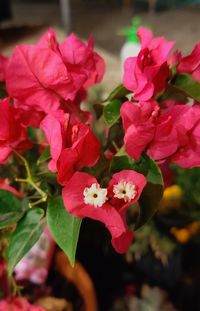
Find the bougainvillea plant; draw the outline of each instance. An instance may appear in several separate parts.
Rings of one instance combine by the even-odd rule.
[[[86,217],[102,222],[110,233],[112,245],[117,252],[122,253],[126,252],[134,241],[134,231],[147,222],[157,210],[163,189],[163,178],[159,165],[167,165],[173,163],[185,168],[200,167],[200,44],[197,44],[191,54],[184,57],[179,51],[171,52],[176,42],[169,42],[163,37],[154,38],[149,30],[140,27],[138,34],[141,44],[141,49],[137,57],[131,57],[125,60],[123,82],[102,103],[98,103],[86,110],[81,103],[87,103],[88,89],[102,80],[105,70],[104,60],[94,50],[92,37],[86,44],[72,34],[62,43],[58,43],[54,31],[50,30],[34,45],[18,45],[9,59],[0,55],[0,73],[1,89],[0,112],[0,198],[1,260],[7,263],[8,276],[11,276],[16,265],[38,240],[47,224],[55,241],[66,254],[73,266],[81,222]],[[98,135],[96,128],[96,118],[104,121],[104,135]],[[127,225],[127,210],[137,210],[135,219]]]

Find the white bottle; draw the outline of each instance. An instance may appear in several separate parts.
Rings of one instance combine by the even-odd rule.
[[[137,17],[136,17],[132,19],[132,24],[131,26],[124,29],[120,32],[120,34],[125,36],[126,37],[126,41],[123,45],[120,52],[120,58],[122,71],[123,71],[124,65],[125,60],[129,57],[133,57],[137,56],[140,50],[140,44],[137,35],[137,31],[141,23],[139,18]]]

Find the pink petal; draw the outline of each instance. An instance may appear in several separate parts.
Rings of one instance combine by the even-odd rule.
[[[136,126],[133,124],[129,127],[125,134],[124,139],[125,147],[127,152],[132,158],[136,160],[140,157],[142,153],[153,138],[154,133],[155,129],[155,126],[147,123],[142,125]]]
[[[3,147],[0,143],[0,164],[5,164],[7,161],[9,157],[12,153],[12,149],[8,146],[4,145]]]
[[[152,32],[148,29],[144,27],[140,26],[138,30],[137,35],[140,41],[141,45],[141,47],[142,49],[148,47],[148,46],[151,41],[153,37]]]
[[[154,85],[150,82],[148,82],[140,92],[136,92],[134,96],[135,99],[138,100],[147,101],[151,99],[154,93]]]
[[[136,81],[134,77],[134,73],[137,59],[136,57],[131,57],[127,58],[124,64],[124,70],[123,83],[125,87],[129,90],[134,91],[137,86]]]
[[[70,149],[64,149],[61,154],[59,160],[59,162],[57,166],[58,170],[58,181],[61,185],[65,185],[79,167],[78,166],[78,155],[76,150]]]
[[[131,124],[132,126],[132,123],[137,124],[140,122],[141,116],[141,109],[138,103],[130,102],[131,101],[125,101],[121,107],[120,112],[120,116],[121,114],[124,130],[126,131]]]
[[[98,140],[93,133],[91,129],[87,126],[83,124],[80,124],[79,127],[78,139],[73,144],[72,148],[76,150],[79,160],[78,165],[79,169],[85,166],[89,167],[95,165],[99,158],[100,152],[100,144]]]
[[[134,236],[132,231],[128,230],[127,231],[118,237],[112,239],[112,244],[114,248],[118,253],[122,254],[127,252],[133,240],[133,238]]]
[[[178,72],[181,73],[192,73],[196,68],[200,66],[200,43],[197,43],[192,52],[187,56],[182,58],[177,68]]]
[[[9,191],[14,194],[14,195],[20,199],[22,198],[22,196],[16,189],[9,185],[9,183],[8,179],[4,179],[0,178],[0,189]]]
[[[65,115],[63,111],[59,110],[46,116],[44,120],[42,121],[41,126],[41,127],[45,134],[47,140],[50,146],[50,151],[53,161],[57,162],[60,156],[63,146],[62,124]],[[69,115],[66,114],[66,115],[69,119]],[[53,168],[52,165],[51,163],[51,167]]]
[[[41,48],[47,48],[51,49],[55,52],[59,54],[60,54],[59,49],[59,45],[56,38],[56,35],[53,29],[50,28],[46,33],[42,36],[37,44],[38,47]]]

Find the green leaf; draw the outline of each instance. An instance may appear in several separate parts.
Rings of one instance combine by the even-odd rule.
[[[44,217],[44,211],[40,208],[33,208],[28,210],[24,217],[18,222],[16,229],[12,234],[10,238],[8,247],[6,251],[7,258],[8,262],[8,270],[9,274],[12,274],[13,270],[17,263],[21,260],[37,241],[41,235],[43,231],[46,224],[46,221]]]
[[[111,164],[110,169],[112,173],[115,173],[125,169],[131,169],[129,170],[133,169],[134,161],[135,160],[132,160],[129,156],[125,155],[121,156],[114,156],[111,162]]]
[[[30,138],[30,139],[34,141],[37,140],[37,137],[35,128],[31,127],[28,127],[27,132],[28,130],[28,135]]]
[[[71,265],[74,266],[75,258],[76,251],[80,228],[81,224],[81,219],[74,216],[68,213],[63,204],[62,196],[58,196],[48,203],[47,216],[47,222],[51,232],[55,240],[59,246],[65,253],[69,259]]]
[[[143,154],[143,158],[146,163],[145,164],[148,171],[146,176],[148,181],[149,182],[153,184],[158,184],[163,186],[164,182],[163,181],[163,177],[160,169],[156,162],[152,159],[146,154]]]
[[[113,101],[109,103],[104,107],[103,114],[105,122],[107,123],[109,127],[110,127],[116,123],[119,119],[120,117],[120,113],[121,101],[117,100],[113,100]]]
[[[120,171],[124,169],[129,170],[133,170],[146,176],[148,172],[148,167],[149,163],[147,163],[147,161],[142,155],[139,160],[135,161],[124,152],[124,154],[120,156],[116,156],[112,159],[110,168],[112,173],[115,173]]]
[[[147,184],[139,200],[139,203],[140,207],[138,220],[136,225],[135,228],[136,229],[140,228],[142,226],[152,218],[158,209],[159,207],[160,200],[162,199],[163,191],[163,186],[159,184],[147,183]]]
[[[163,185],[163,181],[162,174],[159,167],[158,166],[155,161],[151,159],[148,155],[144,154],[140,157],[140,159],[136,161],[134,160],[125,153],[121,156],[116,156],[112,158],[110,169],[112,173],[115,173],[120,171],[124,169],[127,169],[134,170],[146,176],[148,182],[150,182],[154,184],[158,184]]]
[[[127,90],[122,84],[120,85],[113,90],[105,101],[105,102],[107,101],[111,101],[115,99],[119,99],[123,98],[127,95],[131,93],[131,91]]]
[[[5,228],[17,222],[23,216],[27,206],[23,206],[25,205],[15,197],[10,191],[4,190],[0,190],[0,229]]]
[[[50,152],[50,148],[48,146],[40,156],[37,161],[37,165],[39,165],[47,161],[51,158]]]
[[[173,89],[173,87],[180,92],[182,92],[186,95],[198,101],[200,101],[200,83],[193,79],[193,77],[189,75],[183,74],[179,75],[176,75],[174,79],[172,80],[171,85]]]
[[[105,150],[108,149],[110,149],[110,145],[113,145],[113,142],[115,142],[117,146],[121,146],[123,144],[124,134],[122,128],[121,122],[116,122],[112,127],[111,126],[109,130],[107,140],[106,138]]]
[[[108,175],[107,173],[109,169],[110,161],[105,157],[104,153],[101,153],[98,161],[94,166],[90,167],[86,167],[82,170],[85,172],[86,172],[91,175],[95,176],[97,179],[102,180],[106,177],[104,176],[108,177]]]
[[[159,207],[160,200],[162,199],[163,193],[163,179],[162,174],[159,167],[154,160],[151,159],[148,155],[144,154],[143,153],[143,158],[146,162],[146,166],[148,169],[146,176],[148,182],[140,198],[139,202],[140,208],[138,220],[136,225],[136,229],[140,228],[142,226],[151,219],[158,209]]]

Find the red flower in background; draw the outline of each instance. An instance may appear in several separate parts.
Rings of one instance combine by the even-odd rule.
[[[152,32],[147,29],[140,27],[138,31],[138,36],[140,40],[141,44],[141,50],[137,57],[129,57],[126,61],[124,67],[124,72],[123,83],[126,88],[134,92],[134,99],[139,100],[146,101],[150,99],[156,94],[162,91],[165,87],[167,78],[170,76],[170,71],[167,62],[169,53],[175,43],[167,41],[164,37],[159,37],[153,38]]]
[[[165,159],[169,157],[170,162],[176,162],[177,154],[179,155],[181,150],[189,148],[190,149],[194,142],[192,138],[193,133],[195,129],[198,129],[198,125],[200,121],[200,111],[197,106],[196,108],[185,104],[179,104],[171,106],[171,100],[170,103],[170,108],[165,111],[161,114],[157,120],[156,129],[153,141],[151,143],[148,148],[148,154],[153,158],[158,161]],[[196,166],[197,162],[198,162],[200,166],[200,154],[196,149],[196,157],[192,159],[187,157],[182,161],[182,168],[188,165],[192,165],[190,167]],[[198,143],[198,139],[195,139],[197,145]]]
[[[35,305],[31,305],[25,298],[19,297],[11,297],[13,298],[8,298],[0,301],[0,311],[45,311],[42,307]]]
[[[101,82],[102,79],[105,72],[105,63],[101,56],[94,51],[94,42],[93,37],[90,37],[87,44],[82,41],[72,32],[60,45],[57,41],[56,36],[54,31],[50,29],[41,39],[38,44],[41,47],[48,47],[50,48],[61,57],[66,67],[70,73],[75,83],[77,82],[78,89],[80,89],[80,85],[86,89],[97,83]]]
[[[126,208],[138,200],[144,187],[146,184],[146,178],[142,175],[133,171],[124,170],[119,173],[114,174],[107,188],[101,188],[96,179],[90,175],[82,172],[76,172],[66,184],[62,192],[65,208],[72,214],[82,218],[87,217],[102,222],[107,228],[109,230],[112,237],[112,245],[119,253],[123,253],[127,251],[133,239],[133,233],[128,228],[126,224]]]
[[[4,57],[6,56],[0,55],[0,82],[5,81],[5,77],[6,67],[8,62],[8,58]]]
[[[76,100],[76,96],[79,91],[101,81],[105,70],[105,65],[103,60],[97,53],[93,51],[93,41],[90,39],[87,45],[80,40],[72,33],[63,43],[58,44],[53,31],[48,31],[36,45],[25,45],[17,46],[9,61],[6,72],[6,84],[9,95],[15,99],[14,104],[23,111],[30,111],[43,112],[47,114],[52,111],[58,110],[62,101],[71,101]]]
[[[11,106],[9,102],[9,97],[1,101],[0,99],[0,163],[2,164],[6,163],[10,155],[12,154],[13,150],[20,151],[24,151],[31,148],[31,144],[27,136],[26,129],[20,125],[20,124],[16,117],[16,109],[12,106]]]
[[[186,73],[191,74],[199,83],[200,81],[200,43],[197,43],[192,52],[188,56],[182,57],[181,58],[181,54],[179,54],[179,58],[177,60],[177,72],[180,73]]]
[[[179,165],[184,168],[190,168],[200,166],[200,107],[196,105],[190,109],[190,114],[189,111],[185,118],[183,117],[185,116],[179,116],[186,125],[188,130],[186,136],[187,134],[187,142],[186,144],[182,144],[175,154],[171,157],[171,162],[173,162]]]
[[[123,124],[125,131],[124,141],[127,153],[135,160],[139,158],[143,151],[145,151],[155,160],[160,162],[168,160],[168,161],[176,163],[183,167],[192,167],[200,165],[200,145],[199,141],[200,133],[200,110],[198,105],[192,106],[186,104],[173,101],[166,101],[159,107],[154,100],[150,102],[141,102],[137,103],[129,102],[124,103],[121,108],[121,113]]]
[[[90,127],[79,121],[68,114],[64,113],[61,109],[46,116],[44,120],[42,121],[41,126],[46,136],[48,142],[50,146],[51,155],[52,159],[49,163],[49,169],[54,172],[58,171],[58,180],[61,184],[65,184],[67,181],[73,174],[76,170],[80,170],[84,167],[93,166],[98,160],[100,152],[100,144],[90,128]]]
[[[60,57],[50,49],[41,48],[36,45],[34,46],[23,45],[21,46],[17,46],[8,63],[6,75],[6,84],[7,90],[10,96],[20,101],[23,109],[23,105],[24,105],[36,110],[48,113],[59,108],[60,104],[60,98],[69,99],[73,99],[75,95],[76,91],[71,81],[71,78]]]

